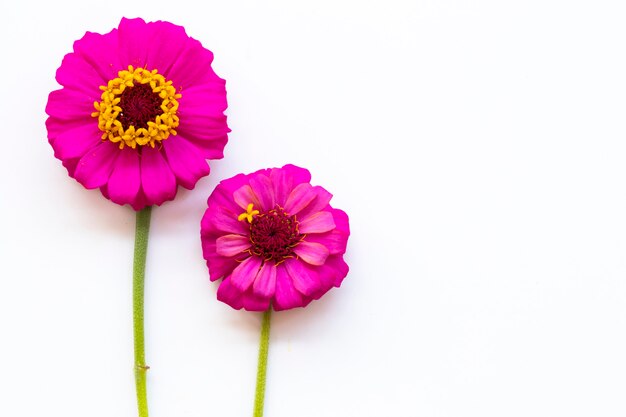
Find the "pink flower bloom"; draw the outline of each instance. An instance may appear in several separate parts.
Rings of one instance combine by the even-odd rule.
[[[74,44],[74,52],[67,54],[56,74],[56,80],[64,87],[51,93],[46,107],[48,136],[56,157],[61,160],[70,175],[88,189],[100,188],[103,195],[118,204],[130,204],[136,211],[148,205],[160,204],[175,197],[178,184],[191,190],[200,178],[210,173],[205,159],[221,159],[229,130],[224,112],[227,107],[225,81],[217,76],[211,68],[213,54],[187,35],[182,27],[160,21],[147,23],[140,19],[124,19],[117,28],[104,35],[89,32]]]
[[[208,207],[201,223],[201,234],[204,257],[207,261],[212,281],[222,278],[217,295],[218,299],[237,309],[257,311],[267,310],[272,305],[276,311],[305,306],[313,300],[319,298],[333,287],[339,287],[349,269],[343,259],[349,234],[348,216],[343,212],[328,205],[332,195],[323,188],[310,185],[310,174],[307,170],[291,165],[287,165],[282,168],[264,169],[248,175],[241,174],[221,182],[208,199]]]

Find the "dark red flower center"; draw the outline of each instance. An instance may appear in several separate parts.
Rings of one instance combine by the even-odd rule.
[[[276,208],[267,212],[254,216],[250,226],[250,238],[252,245],[251,252],[256,255],[262,257],[266,260],[272,259],[277,263],[281,262],[286,258],[294,256],[293,248],[302,240],[303,236],[299,232],[298,228],[299,224],[295,215],[291,216],[285,212],[282,207],[276,206]]]
[[[155,120],[156,116],[163,114],[161,107],[163,101],[159,95],[153,92],[149,83],[144,84],[137,84],[124,90],[120,96],[120,101],[119,106],[122,110],[117,119],[122,123],[123,128],[126,129],[133,125],[136,129],[148,127],[148,122]]]

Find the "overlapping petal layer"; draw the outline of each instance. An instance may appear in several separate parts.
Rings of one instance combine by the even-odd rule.
[[[310,172],[290,164],[281,168],[265,169],[247,175],[241,174],[221,182],[208,199],[208,207],[201,222],[201,236],[203,251],[212,281],[222,279],[217,294],[218,299],[237,309],[261,311],[273,306],[276,311],[305,306],[334,287],[339,287],[348,272],[348,266],[343,260],[350,231],[348,217],[343,211],[331,207],[329,203],[332,195],[321,187],[310,185]]]
[[[46,107],[48,138],[56,157],[61,160],[71,176],[88,188],[99,188],[104,196],[121,205],[129,204],[137,211],[148,205],[159,205],[175,197],[178,185],[192,190],[198,180],[210,172],[206,159],[221,159],[230,132],[224,112],[227,107],[225,81],[216,75],[211,66],[214,54],[202,46],[200,42],[188,36],[182,27],[161,21],[147,23],[140,19],[127,19],[123,18],[117,28],[106,34],[89,33],[74,43],[73,52],[66,55],[55,76],[62,88],[51,93]],[[102,139],[102,132],[98,126],[98,119],[93,117],[94,104],[99,102],[103,93],[100,87],[106,85],[130,66],[156,71],[172,84],[181,95],[177,112],[180,122],[176,132],[154,146],[141,146],[121,149],[113,143]]]

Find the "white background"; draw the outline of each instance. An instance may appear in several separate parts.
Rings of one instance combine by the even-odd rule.
[[[418,416],[423,417],[626,416],[626,24],[626,9],[622,1],[366,1],[362,0],[173,2],[112,1],[98,2],[60,0],[47,3],[3,2],[0,13],[0,416],[129,417],[136,416],[132,367],[131,275],[134,214],[70,179],[47,143],[44,111],[49,91],[58,88],[53,76],[64,55],[86,31],[107,32],[124,16],[168,20],[181,25],[215,54],[214,68],[227,82],[231,133],[224,160],[211,162],[212,175],[153,212],[147,270],[146,325],[151,417],[251,416],[261,315],[232,309],[216,300],[201,253],[198,228],[209,195],[218,181],[238,173],[293,163],[310,168],[314,182],[334,193],[333,205],[349,212],[352,230],[347,257],[351,270],[343,285],[307,308],[273,315],[266,406],[266,417]]]

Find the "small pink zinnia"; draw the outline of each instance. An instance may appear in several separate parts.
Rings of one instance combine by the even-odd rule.
[[[276,311],[305,306],[313,300],[319,298],[333,287],[339,287],[349,269],[343,259],[349,234],[349,224],[347,214],[328,205],[332,195],[322,187],[310,185],[310,172],[290,164],[280,168],[266,169],[247,175],[241,174],[221,182],[208,199],[208,207],[201,223],[201,234],[204,257],[207,261],[212,281],[222,278],[217,295],[218,299],[237,309],[264,311],[272,305]]]
[[[188,36],[183,27],[160,21],[147,23],[140,19],[123,19],[117,29],[103,35],[89,32],[74,44],[74,52],[67,54],[56,74],[56,80],[64,87],[51,93],[46,106],[48,138],[56,157],[61,160],[71,176],[88,189],[100,188],[103,195],[119,205],[130,204],[136,211],[151,205],[158,205],[175,197],[178,184],[191,190],[200,178],[210,173],[205,159],[221,159],[229,130],[224,112],[227,107],[225,83],[211,68],[213,54],[198,41]]]

